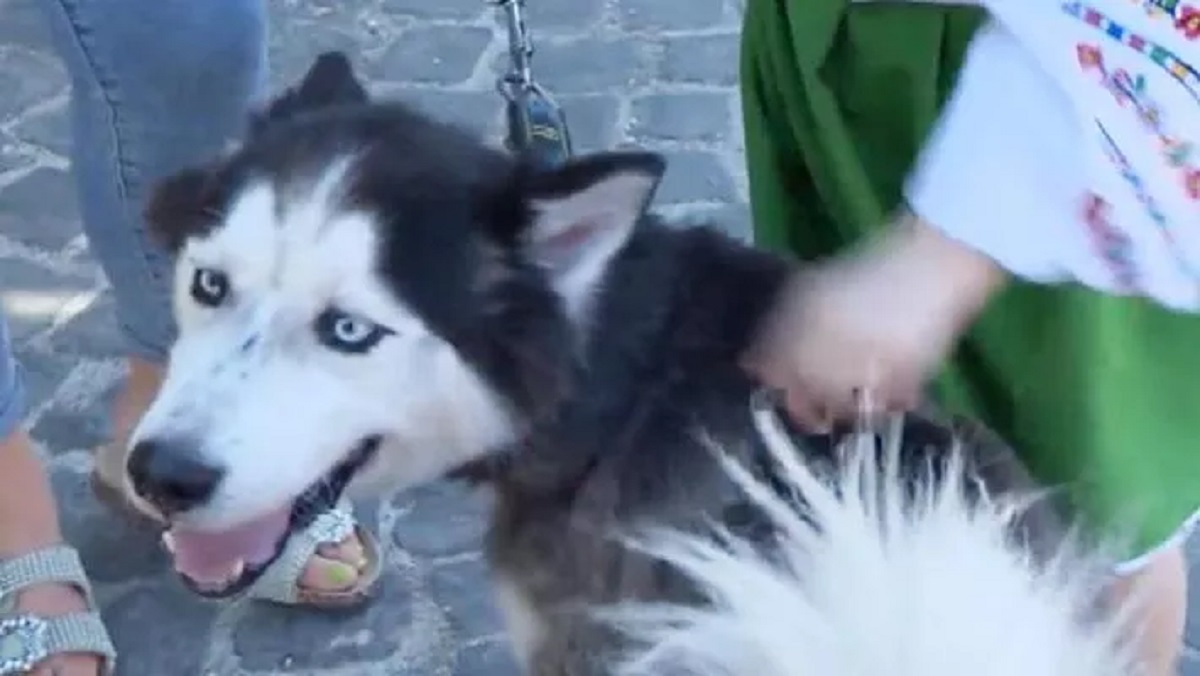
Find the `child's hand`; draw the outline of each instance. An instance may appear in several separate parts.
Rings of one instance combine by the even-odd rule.
[[[748,356],[746,365],[768,385],[786,391],[788,407],[798,422],[814,430],[823,430],[836,419],[848,419],[860,414],[915,406],[927,378],[938,366],[963,330],[1004,277],[991,261],[909,218],[881,241],[861,251],[799,275]]]

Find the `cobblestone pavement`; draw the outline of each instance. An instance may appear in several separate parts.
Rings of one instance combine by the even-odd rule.
[[[51,465],[69,539],[82,550],[123,657],[120,673],[130,676],[253,674],[499,676],[516,673],[502,641],[477,547],[481,528],[478,503],[452,486],[435,486],[358,505],[364,523],[377,527],[388,549],[389,569],[380,598],[363,611],[333,614],[250,605],[218,605],[202,602],[180,589],[150,535],[125,525],[94,503],[84,481],[90,462],[88,450],[104,440],[107,402],[122,371],[106,286],[80,235],[67,168],[66,79],[47,42],[32,0],[0,0],[0,292],[31,387],[29,422]],[[528,18],[539,46],[535,72],[565,105],[578,145],[585,150],[635,143],[665,151],[672,165],[657,199],[666,211],[715,217],[740,236],[749,234],[735,84],[741,0],[529,0]],[[275,85],[292,80],[319,50],[341,47],[354,54],[378,93],[401,94],[435,112],[498,135],[501,107],[492,85],[505,45],[495,16],[482,0],[272,0],[274,23],[272,50]]]

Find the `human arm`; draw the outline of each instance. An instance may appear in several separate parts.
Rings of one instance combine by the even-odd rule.
[[[860,403],[853,392],[868,389],[876,405],[903,405],[914,400],[924,382],[1006,277],[1014,276],[1037,283],[1080,283],[1106,293],[1139,293],[1165,304],[1183,305],[1195,287],[1177,276],[1160,231],[1148,224],[1121,173],[1094,161],[1110,159],[1096,152],[1088,113],[1103,117],[1114,110],[1075,85],[1091,85],[1096,72],[1079,68],[1074,42],[1065,42],[1070,59],[1046,65],[1044,56],[996,23],[978,32],[954,92],[911,175],[905,195],[914,214],[902,215],[883,238],[800,273],[749,360],[767,383],[786,389],[798,418],[813,423],[850,415]],[[1110,198],[1104,202],[1092,202],[1097,192]],[[1170,187],[1169,181],[1157,184],[1160,194]],[[1112,129],[1128,132],[1119,119]]]

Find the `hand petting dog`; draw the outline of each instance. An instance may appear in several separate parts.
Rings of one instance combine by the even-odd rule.
[[[744,362],[766,384],[785,393],[787,407],[797,422],[815,431],[825,431],[834,421],[915,407],[924,384],[994,292],[1002,286],[1006,275],[991,260],[937,232],[914,216],[905,215],[885,237],[860,249],[797,274]]]

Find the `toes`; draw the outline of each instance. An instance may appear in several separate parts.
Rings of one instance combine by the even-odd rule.
[[[346,591],[354,588],[369,564],[365,548],[357,534],[352,534],[339,543],[321,545],[307,565],[299,583],[302,587],[322,591]]]
[[[348,591],[356,585],[360,576],[358,568],[354,566],[338,560],[328,559],[320,555],[315,555],[308,563],[299,582],[301,586],[309,589],[323,591]]]
[[[31,672],[31,676],[96,676],[102,673],[101,668],[103,664],[102,660],[94,655],[73,653],[52,656],[42,662]]]
[[[322,545],[318,548],[317,552],[320,557],[350,565],[357,570],[362,570],[368,563],[364,547],[356,534],[352,534],[339,543]]]

